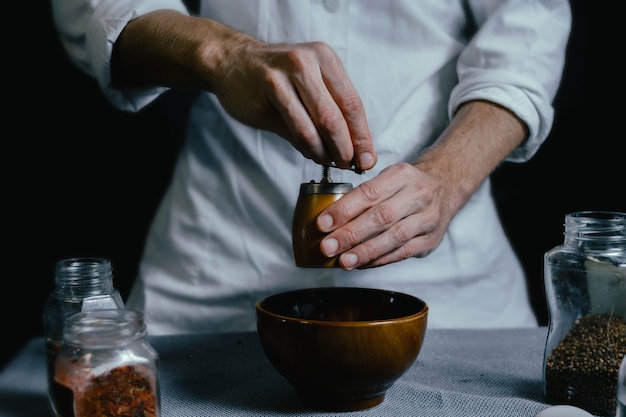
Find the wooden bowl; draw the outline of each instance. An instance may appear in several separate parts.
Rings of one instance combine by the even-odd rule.
[[[382,403],[387,391],[415,361],[422,347],[427,326],[428,305],[422,300],[407,294],[380,289],[345,287],[329,287],[298,290],[273,295],[256,302],[257,327],[260,340],[265,353],[273,366],[295,389],[302,402],[313,409],[331,411],[353,411],[371,408]]]

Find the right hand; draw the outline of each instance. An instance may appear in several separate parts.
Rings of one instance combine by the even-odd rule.
[[[320,164],[335,163],[338,168],[349,168],[353,165],[362,170],[372,169],[377,160],[363,104],[339,58],[329,45],[321,42],[290,44],[266,44],[211,19],[189,16],[170,10],[159,10],[134,19],[125,26],[114,46],[114,59],[111,63],[113,84],[120,88],[147,85],[158,85],[179,88],[201,89],[214,93],[226,111],[237,120],[252,127],[274,132],[287,140],[306,157]]]
[[[250,126],[274,132],[287,140],[306,157],[320,164],[329,164],[333,162],[340,168],[349,168],[352,164],[363,170],[372,169],[377,159],[362,102],[337,55],[327,44],[319,42],[292,44],[265,44],[249,38],[248,40],[228,49],[220,73],[219,82],[213,84],[214,92],[225,109],[232,117]]]

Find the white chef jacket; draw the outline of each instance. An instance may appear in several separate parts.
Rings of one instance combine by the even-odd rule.
[[[426,258],[412,258],[378,268],[362,270],[296,268],[291,245],[292,218],[301,183],[321,179],[321,167],[300,155],[288,142],[275,135],[243,125],[226,114],[213,94],[201,93],[192,107],[187,132],[170,184],[148,234],[138,276],[126,305],[144,311],[150,334],[255,330],[255,301],[273,293],[304,287],[339,285],[384,288],[417,295],[429,305],[429,327],[509,327],[536,326],[522,269],[502,229],[490,190],[490,183],[487,179],[453,220],[440,246]],[[460,104],[476,98],[496,102],[511,110],[527,124],[530,137],[507,158],[520,163],[531,158],[548,134],[553,123],[553,100],[560,81],[571,20],[568,0],[290,0],[203,0],[200,13],[267,42],[325,41],[336,50],[364,103],[379,162],[375,168],[361,176],[350,171],[332,170],[333,181],[356,185],[377,175],[384,167],[399,161],[412,162],[420,150],[435,140]],[[54,17],[65,46],[74,63],[96,78],[109,100],[120,109],[138,111],[165,91],[164,87],[119,91],[110,87],[110,61],[112,46],[125,24],[134,17],[163,8],[186,12],[181,0],[53,0]]]

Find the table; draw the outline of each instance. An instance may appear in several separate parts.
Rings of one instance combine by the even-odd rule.
[[[348,417],[367,416],[396,416],[533,417],[547,406],[542,397],[542,360],[547,327],[521,329],[428,329],[422,350],[415,363],[389,390],[382,404],[369,410],[346,413],[326,413],[305,408],[290,385],[271,365],[265,356],[256,333],[201,334],[178,336],[155,336],[148,338],[160,356],[160,377],[162,417],[239,416],[315,416],[319,417],[344,415]],[[52,417],[46,395],[45,347],[43,338],[33,338],[0,373],[0,417]]]

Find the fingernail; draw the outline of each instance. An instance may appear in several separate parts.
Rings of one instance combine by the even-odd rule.
[[[358,256],[353,253],[347,253],[342,256],[342,262],[344,266],[345,267],[349,269],[353,268],[357,263],[358,261]]]
[[[372,168],[374,164],[374,159],[371,153],[367,152],[366,152],[359,155],[359,166],[363,167],[366,169]]]
[[[338,249],[338,244],[337,240],[333,238],[331,238],[323,240],[321,244],[323,249],[323,253],[327,254],[327,256],[333,256]]]
[[[330,229],[333,225],[333,219],[330,215],[326,214],[324,214],[317,218],[318,225],[321,230],[322,231],[326,231]]]

